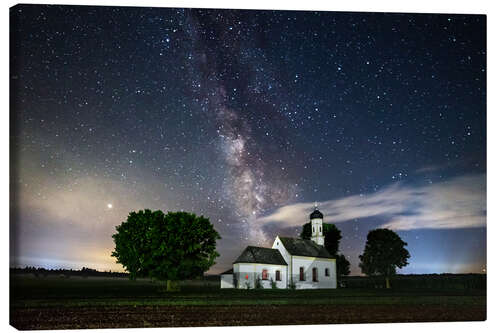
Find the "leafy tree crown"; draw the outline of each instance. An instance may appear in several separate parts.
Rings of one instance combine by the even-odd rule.
[[[364,274],[371,275],[375,275],[390,276],[396,274],[396,267],[401,268],[408,265],[408,260],[411,256],[405,247],[407,244],[400,238],[398,234],[391,230],[387,229],[375,229],[368,233],[364,251],[362,255],[359,256],[360,260],[359,266]]]
[[[215,258],[219,256],[216,250],[216,240],[221,237],[207,218],[186,212],[169,212],[165,214],[161,211],[152,211],[148,209],[130,213],[126,221],[116,227],[117,233],[112,236],[115,243],[115,249],[111,255],[130,273],[130,278],[145,277],[156,278],[160,280],[179,280],[193,278],[201,275],[215,263]]]
[[[329,253],[334,256],[338,256],[337,255],[339,248],[339,244],[341,237],[341,231],[333,224],[322,223],[323,234],[325,237],[325,242],[324,246]],[[311,224],[310,222],[303,225],[300,237],[307,240],[311,239],[312,232],[311,228]]]
[[[336,259],[337,271],[337,275],[340,276],[346,276],[350,274],[350,263],[347,259],[344,254],[339,254]]]

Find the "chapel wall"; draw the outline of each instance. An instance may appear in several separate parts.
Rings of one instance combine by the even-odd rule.
[[[337,284],[336,277],[336,263],[335,259],[317,258],[312,257],[292,256],[292,276],[297,289],[307,289],[330,288],[336,288]],[[304,267],[304,275],[305,281],[300,281],[300,267]],[[313,268],[317,268],[317,282],[313,282]],[[326,276],[325,269],[329,269],[329,276]]]
[[[237,288],[242,289],[247,289],[247,285],[251,289],[253,289],[258,278],[261,280],[261,284],[263,288],[272,288],[271,279],[276,282],[276,287],[282,289],[287,288],[287,280],[286,278],[288,274],[287,270],[287,266],[283,265],[265,264],[242,263],[238,263],[233,265],[233,270],[236,275],[236,278],[238,283]],[[265,268],[268,272],[268,280],[262,280],[262,272]],[[276,281],[276,271],[279,270],[281,277],[281,281]]]

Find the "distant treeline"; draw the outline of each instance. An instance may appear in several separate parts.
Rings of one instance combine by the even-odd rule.
[[[422,274],[416,275],[397,275],[391,278],[391,287],[395,289],[439,289],[443,290],[448,289],[486,289],[486,274]],[[339,282],[340,287],[351,288],[385,288],[385,281],[383,277],[346,276],[348,277],[342,277]]]
[[[27,267],[21,268],[10,268],[10,274],[31,274],[36,277],[59,276],[63,276],[67,277],[74,276],[89,277],[93,276],[98,277],[128,277],[128,273],[117,272],[107,271],[99,271],[95,269],[84,267],[80,270],[66,269],[49,269],[33,267]]]

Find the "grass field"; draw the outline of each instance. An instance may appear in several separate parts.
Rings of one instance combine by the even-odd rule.
[[[217,280],[207,281],[187,281],[182,283],[180,293],[166,293],[164,283],[146,280],[130,281],[125,278],[92,278],[51,276],[43,278],[13,275],[10,280],[11,324],[18,329],[46,329],[177,326],[250,325],[281,324],[310,324],[388,322],[443,321],[486,320],[486,290],[469,289],[394,289],[390,290],[369,288],[325,290],[221,290]],[[312,317],[310,312],[304,310],[310,305],[317,305],[318,310]]]

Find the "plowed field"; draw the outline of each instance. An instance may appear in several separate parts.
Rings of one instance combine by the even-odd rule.
[[[304,306],[284,305],[277,306],[149,306],[129,306],[94,308],[83,307],[15,309],[11,314],[11,324],[18,329],[64,329],[87,328],[127,328],[150,327],[178,327],[195,326],[278,325],[354,323],[409,322],[449,321],[477,321],[486,319],[486,308],[477,306],[468,308],[449,306],[421,306],[407,305],[403,306],[379,305],[350,305],[346,306],[334,305],[319,306],[313,313],[305,310]]]

